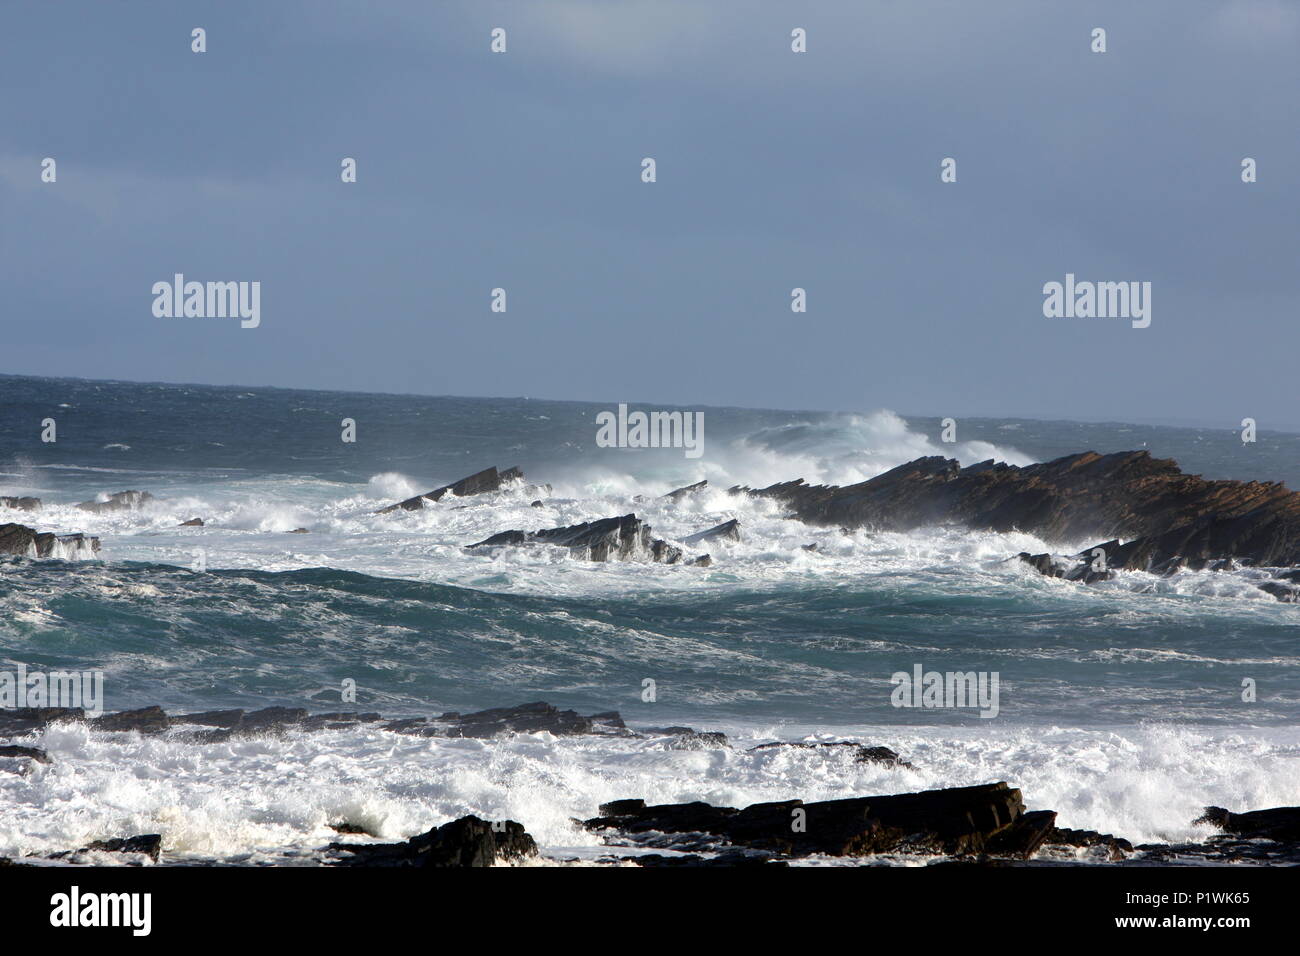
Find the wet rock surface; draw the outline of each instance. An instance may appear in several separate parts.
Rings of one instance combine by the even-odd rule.
[[[570,526],[532,531],[512,530],[495,534],[485,540],[466,546],[470,549],[545,544],[568,548],[574,558],[597,561],[648,559],[655,562],[674,564],[684,559],[681,549],[653,537],[652,528],[633,513]]]
[[[500,471],[494,466],[449,484],[378,510],[375,514],[388,514],[400,509],[410,511],[423,509],[427,504],[439,501],[449,493],[457,497],[464,497],[499,491],[505,484],[523,480],[524,476],[519,468],[513,467]]]
[[[1020,555],[1043,573],[1087,581],[1103,579],[1110,569],[1141,570],[1167,574],[1184,567],[1228,567],[1225,561],[1275,569],[1300,566],[1300,495],[1277,482],[1210,480],[1183,473],[1174,460],[1152,458],[1148,451],[1132,451],[1103,455],[1089,451],[1023,467],[988,461],[962,468],[956,460],[933,456],[914,460],[864,482],[849,486],[809,486],[801,479],[758,489],[736,487],[735,492],[778,500],[796,517],[811,524],[901,532],[928,525],[957,525],[980,530],[1029,532],[1050,541],[1111,538],[1076,557],[1102,549],[1106,563],[1060,571],[1049,555]],[[1268,593],[1282,591],[1291,594],[1289,584],[1274,584]]]
[[[336,866],[462,868],[493,866],[500,862],[513,862],[538,855],[536,843],[520,823],[512,821],[489,822],[471,814],[400,843],[386,844],[332,843],[326,850],[337,856]]]
[[[60,534],[41,532],[21,524],[0,524],[0,554],[45,558],[55,556],[61,551],[65,553],[97,553],[100,549],[100,541],[98,537],[78,533]]]
[[[128,490],[109,495],[104,501],[94,500],[79,503],[75,506],[82,510],[97,514],[136,510],[155,500],[154,496],[148,492],[136,490]]]

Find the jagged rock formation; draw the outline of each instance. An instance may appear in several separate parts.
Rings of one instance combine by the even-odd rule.
[[[490,823],[470,814],[400,844],[331,844],[327,849],[335,854],[346,853],[334,865],[380,867],[435,867],[442,868],[491,867],[499,861],[513,861],[536,855],[538,851],[534,840],[519,823],[507,820]]]
[[[704,543],[716,541],[741,541],[740,523],[737,518],[728,521],[706,530],[690,535],[683,539],[683,543],[694,545]]]
[[[88,501],[77,504],[77,508],[94,513],[106,513],[131,510],[135,510],[154,500],[154,496],[146,491],[129,490],[110,495],[105,501]]]
[[[800,519],[817,525],[899,531],[930,525],[959,525],[976,529],[1030,532],[1051,541],[1074,541],[1092,536],[1116,539],[1088,548],[1079,559],[1099,548],[1106,554],[1104,568],[1089,557],[1087,569],[1065,568],[1059,575],[1083,580],[1109,569],[1143,570],[1161,573],[1231,561],[1265,567],[1291,568],[1300,565],[1300,494],[1276,482],[1209,480],[1183,473],[1172,459],[1154,459],[1145,450],[1102,455],[1090,451],[1024,467],[986,461],[963,469],[956,460],[933,457],[920,458],[869,480],[847,487],[808,486],[801,479],[756,490],[737,488],[733,491],[780,500]],[[1024,555],[1033,565],[1051,575],[1059,565],[1048,556]],[[1276,584],[1269,592],[1295,593],[1289,584]]]
[[[702,480],[693,484],[677,489],[662,496],[662,498],[677,501],[695,494],[707,488],[708,483],[707,480]]]
[[[17,510],[32,511],[40,510],[42,506],[41,499],[33,497],[16,497],[0,496],[0,506]]]
[[[9,523],[0,525],[0,554],[45,558],[92,554],[100,550],[99,538],[80,533],[61,535],[49,532],[38,532],[24,525]]]
[[[458,497],[462,497],[498,491],[505,483],[523,479],[523,473],[518,467],[512,467],[500,472],[494,466],[429,492],[380,509],[375,514],[387,514],[400,509],[410,511],[423,509],[428,503],[440,501],[448,492]]]
[[[633,513],[570,526],[529,532],[514,530],[502,532],[467,547],[474,548],[544,544],[567,547],[575,558],[595,561],[630,560],[645,557],[657,562],[672,564],[682,561],[683,552],[678,548],[652,536],[652,528]]]

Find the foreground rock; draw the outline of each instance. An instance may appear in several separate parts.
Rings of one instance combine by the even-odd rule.
[[[502,532],[467,547],[472,549],[505,546],[545,544],[568,548],[572,556],[578,559],[596,561],[648,559],[659,563],[674,564],[682,562],[684,557],[681,549],[653,536],[651,526],[632,514],[569,526],[529,532],[514,530]]]
[[[757,804],[741,809],[698,803],[650,806],[638,799],[616,801],[601,806],[601,816],[584,822],[589,829],[616,831],[636,844],[690,851],[752,849],[794,858],[809,855],[857,856],[887,852],[963,854],[986,852],[1025,857],[1037,851],[1053,828],[1056,816],[1054,811],[1025,812],[1020,791],[999,783],[980,786],[809,803],[798,800]]]
[[[101,550],[99,538],[80,533],[61,535],[48,532],[38,532],[24,525],[9,523],[0,525],[0,554],[40,558],[65,558],[89,556]]]
[[[42,505],[41,499],[33,497],[16,497],[0,496],[0,506],[17,510],[30,511],[36,511],[41,509]]]
[[[986,461],[963,469],[957,461],[934,456],[918,459],[851,487],[809,486],[800,479],[760,489],[737,488],[732,491],[779,500],[799,519],[818,525],[900,531],[931,525],[957,525],[981,530],[1029,532],[1052,542],[1096,538],[1112,539],[1088,549],[1063,568],[1048,555],[1021,555],[1044,573],[1081,580],[1098,580],[1111,569],[1140,570],[1167,575],[1182,568],[1228,567],[1225,561],[1278,569],[1300,566],[1300,494],[1276,482],[1209,480],[1183,473],[1173,460],[1152,458],[1145,450],[1102,455],[1090,451],[1024,467]],[[1300,582],[1282,577],[1268,589],[1275,597],[1300,591]],[[1093,555],[1098,548],[1104,553],[1104,565]]]
[[[342,866],[460,868],[492,866],[499,862],[511,862],[538,855],[536,843],[518,822],[510,821],[487,822],[471,814],[400,843],[392,844],[355,844],[333,843],[326,849],[337,854],[345,854],[335,864]]]
[[[1262,839],[1284,842],[1300,841],[1300,807],[1282,807],[1235,814],[1223,808],[1210,806],[1194,823],[1213,825],[1225,833],[1250,839]]]
[[[109,513],[123,511],[137,510],[155,499],[151,493],[135,490],[129,490],[109,495],[104,501],[94,500],[80,503],[75,506],[79,509],[94,513]]]
[[[523,480],[524,476],[520,468],[512,467],[500,472],[494,466],[464,478],[456,482],[378,510],[375,514],[388,514],[400,509],[410,511],[423,509],[429,503],[438,502],[449,493],[458,497],[463,497],[499,491],[507,483]]]

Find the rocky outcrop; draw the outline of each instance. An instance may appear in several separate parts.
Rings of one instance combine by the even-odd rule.
[[[201,518],[193,518],[179,524],[178,527],[204,527],[204,520]]]
[[[472,549],[505,546],[546,544],[568,548],[574,558],[597,561],[646,559],[667,564],[679,563],[683,557],[681,549],[653,537],[651,526],[632,514],[569,526],[529,532],[514,530],[502,532],[467,547]]]
[[[1075,562],[1063,571],[1050,555],[1021,555],[1044,573],[1086,581],[1115,568],[1166,574],[1183,568],[1214,567],[1229,561],[1263,567],[1290,568],[1300,565],[1300,494],[1276,482],[1209,480],[1183,473],[1173,460],[1152,458],[1145,450],[1103,455],[1090,451],[1024,467],[986,461],[963,469],[956,460],[933,457],[921,458],[851,487],[809,486],[800,479],[760,489],[736,488],[736,492],[775,499],[786,505],[793,516],[816,525],[898,531],[929,525],[952,525],[1006,532],[1015,530],[1032,533],[1050,541],[1110,538],[1075,557],[1079,562],[1099,548],[1106,554],[1104,568],[1092,558],[1083,570]],[[1270,592],[1290,590],[1290,584],[1278,581]]]
[[[962,854],[988,852],[1025,856],[1037,849],[1054,824],[1055,812],[1025,813],[1020,791],[1000,783],[898,795],[853,798],[809,803],[797,800],[757,804],[741,809],[696,803],[648,806],[640,799],[619,800],[600,806],[600,816],[584,822],[588,829],[610,831],[636,845],[670,847],[685,851],[749,848],[791,857],[811,855],[858,856],[886,852]]]
[[[661,497],[675,502],[694,495],[706,489],[708,485],[707,480],[702,480],[693,484],[679,488],[666,494]]]
[[[429,503],[438,502],[449,493],[458,497],[464,497],[498,491],[507,483],[523,480],[523,473],[518,467],[512,467],[500,472],[494,466],[424,494],[416,496],[378,510],[375,514],[388,514],[400,509],[410,511],[423,509]]]
[[[151,493],[135,490],[129,490],[110,495],[103,501],[95,500],[83,502],[76,505],[79,509],[98,514],[133,510],[137,510],[155,499]]]
[[[330,844],[327,850],[339,856],[335,866],[449,868],[490,867],[500,862],[513,862],[537,855],[536,843],[520,824],[514,821],[489,822],[470,814],[401,843],[389,844]]]
[[[61,535],[48,532],[38,532],[24,525],[9,523],[0,525],[0,554],[45,558],[78,557],[92,555],[100,550],[99,538],[80,533]]]
[[[385,725],[388,729],[397,729],[403,732],[418,732],[430,736],[477,738],[488,738],[506,733],[525,733],[548,732],[557,736],[566,736],[590,734],[624,734],[627,728],[617,711],[583,716],[572,710],[561,710],[543,701],[510,707],[497,708],[466,714],[448,712],[424,722],[419,728],[412,720],[397,722],[399,726]]]
[[[682,539],[684,544],[695,545],[719,541],[730,541],[739,542],[741,539],[740,524],[737,518],[728,521],[703,531],[698,532]]]
[[[1281,842],[1300,842],[1300,807],[1282,807],[1248,812],[1237,814],[1223,808],[1211,806],[1206,808],[1202,816],[1192,822],[1199,824],[1209,824],[1228,834],[1249,839],[1263,839]]]
[[[33,497],[18,497],[0,496],[0,507],[26,511],[36,511],[41,509],[42,505],[41,499]]]

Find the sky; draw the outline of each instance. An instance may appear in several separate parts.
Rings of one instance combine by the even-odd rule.
[[[29,4],[0,4],[0,373],[115,379],[694,405],[1225,424],[1253,416],[1263,429],[1297,422],[1300,189],[1300,5],[1289,0],[1146,0],[1142,3],[686,0],[68,2]],[[260,281],[261,322],[154,316],[152,286],[179,273],[195,281]],[[1043,316],[1043,286],[1070,273],[1080,280],[1151,282],[1151,322]],[[956,159],[957,182],[940,182],[940,161]],[[357,160],[357,182],[341,182],[342,158]],[[791,312],[791,289],[806,289],[807,312]],[[1256,160],[1258,182],[1241,182],[1242,158]],[[807,53],[791,51],[793,28],[807,30]],[[57,182],[41,182],[43,158],[56,159]],[[657,182],[642,182],[642,158],[655,158]],[[206,30],[207,52],[191,52],[193,28]],[[506,312],[490,310],[493,288],[506,289]],[[506,53],[489,49],[496,27],[506,30]],[[1106,53],[1091,51],[1096,27],[1106,29]]]

